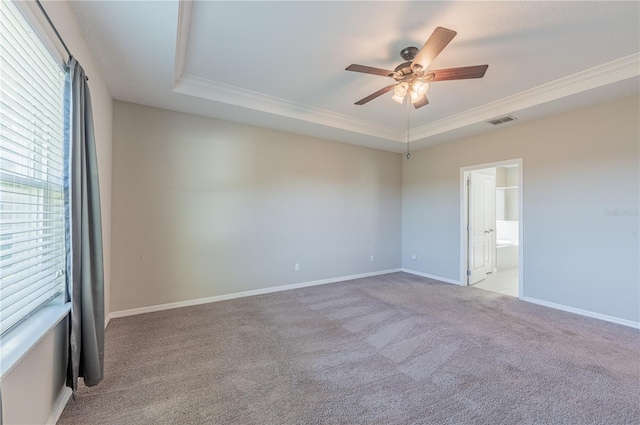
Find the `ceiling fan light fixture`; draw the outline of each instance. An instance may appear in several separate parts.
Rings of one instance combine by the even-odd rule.
[[[425,102],[425,95],[421,96],[416,99],[411,98],[411,103],[417,108],[418,108],[425,105],[430,102]],[[419,105],[421,106],[418,106]]]
[[[392,100],[393,100],[401,104],[402,104],[404,99],[404,94],[403,96],[399,96],[396,94],[395,93],[393,97],[392,95]]]
[[[418,100],[419,100],[421,96],[419,93],[412,89],[410,92],[410,95],[412,103],[414,103]]]
[[[394,95],[402,98],[406,95],[409,88],[409,86],[407,82],[403,82],[398,84],[394,87]]]
[[[409,88],[409,84],[407,82],[403,82],[398,84],[394,87],[394,96],[391,98],[395,101],[401,104],[403,103],[404,98],[406,95]]]
[[[425,95],[427,92],[429,88],[429,84],[425,82],[418,80],[416,80],[413,84],[412,88],[420,97]]]
[[[395,82],[354,103],[358,105],[363,105],[389,91],[395,91],[392,99],[400,104],[404,104],[404,98],[408,93],[416,110],[430,103],[426,95],[429,88],[429,83],[440,81],[482,78],[489,65],[480,65],[434,70],[428,69],[434,60],[457,34],[455,31],[441,27],[437,27],[421,49],[414,47],[407,47],[401,51],[401,57],[406,61],[397,66],[394,71],[355,64],[350,65],[345,69],[349,71],[358,72],[392,78]]]

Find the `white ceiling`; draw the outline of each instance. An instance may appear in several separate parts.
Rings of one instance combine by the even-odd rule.
[[[430,84],[429,105],[410,113],[412,147],[416,149],[493,129],[486,120],[510,113],[520,122],[640,92],[640,2],[403,2],[320,2],[120,1],[72,1],[72,7],[110,91],[116,99],[399,152],[407,148],[404,142],[406,123],[405,107],[392,101],[390,92],[360,107],[352,103],[393,82],[390,78],[343,71],[351,63],[391,69],[403,62],[398,53],[406,46],[421,47],[437,25],[452,29],[459,33],[432,64],[431,69],[490,64],[484,79],[439,82]]]

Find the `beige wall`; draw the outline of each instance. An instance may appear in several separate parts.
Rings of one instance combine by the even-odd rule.
[[[68,319],[64,319],[50,332],[22,359],[20,363],[2,379],[3,423],[7,425],[18,424],[46,424],[59,400],[66,381],[66,374]]]
[[[117,101],[114,105],[113,228],[112,310],[116,311],[284,285],[399,268],[401,243],[401,155],[392,153],[174,112]],[[294,263],[300,263],[300,271],[294,271]]]
[[[403,167],[403,268],[460,281],[460,168],[510,159],[523,158],[523,180],[521,184],[524,200],[524,240],[519,241],[524,250],[524,296],[635,322],[640,321],[639,242],[638,238],[640,113],[639,98],[635,96],[522,124],[415,152]],[[628,210],[630,215],[608,215],[606,210]],[[413,253],[417,253],[418,261],[410,260]]]
[[[19,423],[45,423],[55,407],[53,403],[57,400],[64,388],[65,364],[60,359],[67,345],[67,335],[59,325],[41,341],[32,350],[2,381],[3,414],[6,424]],[[111,240],[112,109],[113,105],[112,99],[78,27],[68,2],[46,1],[43,5],[71,51],[88,75],[92,101],[97,149],[100,182],[105,272],[105,314],[109,313],[110,298]],[[35,17],[42,20],[42,27],[49,28],[34,3],[29,2]]]

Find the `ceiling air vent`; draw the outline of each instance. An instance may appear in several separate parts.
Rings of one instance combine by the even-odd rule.
[[[510,115],[505,115],[507,116],[500,117],[486,122],[493,125],[498,125],[512,121],[516,120],[516,118]]]

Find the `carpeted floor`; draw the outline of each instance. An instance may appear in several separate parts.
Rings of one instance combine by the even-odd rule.
[[[58,424],[424,424],[640,424],[640,336],[636,330],[534,305],[471,287],[458,287],[402,273],[381,276],[112,320],[106,332],[105,379],[99,386],[79,389],[77,399],[69,402]]]

